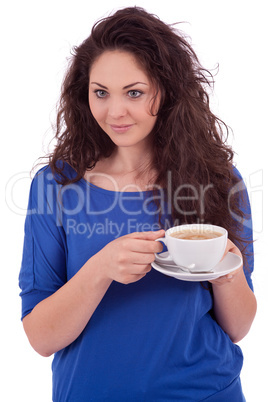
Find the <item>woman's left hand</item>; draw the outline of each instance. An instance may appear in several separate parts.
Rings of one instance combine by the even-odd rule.
[[[229,282],[232,282],[235,278],[238,273],[243,269],[243,262],[240,267],[236,270],[226,275],[210,281],[213,285],[220,286],[221,286]],[[231,252],[241,257],[242,259],[242,255],[239,249],[238,248],[231,240],[227,239],[227,244],[224,255],[222,259],[223,260],[227,253],[230,252]]]

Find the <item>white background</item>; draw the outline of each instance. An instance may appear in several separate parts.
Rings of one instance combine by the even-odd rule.
[[[161,2],[147,0],[137,3],[132,1],[48,0],[43,2],[27,0],[11,0],[2,5],[0,26],[1,32],[1,143],[1,209],[2,213],[1,262],[1,350],[2,384],[0,390],[0,401],[51,402],[51,358],[42,358],[31,349],[24,334],[20,320],[20,303],[17,279],[21,261],[25,211],[27,204],[30,181],[29,172],[39,156],[45,155],[53,135],[51,127],[67,58],[72,47],[79,44],[89,35],[92,23],[121,7],[138,5],[155,14],[168,23],[184,21],[179,27],[191,36],[193,46],[205,68],[214,69],[219,64],[212,104],[213,111],[233,129],[233,135],[229,139],[236,152],[235,161],[248,186],[253,211],[256,260],[254,277],[255,292],[258,299],[258,313],[250,332],[240,344],[243,350],[245,359],[242,375],[243,388],[248,402],[263,402],[267,394],[267,314],[267,276],[266,252],[268,245],[267,218],[264,208],[267,203],[267,155],[265,139],[267,135],[267,44],[268,34],[266,17],[267,12],[266,1],[228,0],[222,1],[166,0]]]

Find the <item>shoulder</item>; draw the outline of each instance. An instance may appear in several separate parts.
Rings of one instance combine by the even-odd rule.
[[[30,204],[34,206],[38,205],[38,209],[44,210],[45,204],[50,207],[54,204],[58,198],[58,195],[63,185],[59,182],[61,178],[59,174],[53,172],[49,165],[46,165],[41,168],[35,173],[31,183],[30,190],[30,195],[29,200]],[[61,166],[63,174],[70,179],[76,178],[76,173],[72,167],[66,163]]]
[[[234,175],[236,178],[237,179],[240,181],[241,180],[243,180],[243,178],[240,172],[235,165],[232,165],[232,171]]]
[[[232,165],[233,181],[233,186],[231,189],[231,194],[240,193],[242,194],[239,194],[243,196],[247,195],[247,189],[246,182],[243,177],[241,173],[237,168],[236,166]]]
[[[246,181],[236,166],[233,166],[233,175],[234,179],[233,184],[230,190],[229,197],[230,208],[231,206],[230,200],[234,197],[236,199],[236,203],[239,207],[239,208],[243,213],[243,220],[230,209],[232,216],[237,220],[245,227],[252,229],[251,213],[251,209],[250,200],[249,194]]]
[[[57,172],[52,171],[51,167],[49,165],[45,165],[36,172],[32,180],[33,184],[44,181],[56,185],[56,184],[60,185],[61,183],[62,176]],[[75,178],[76,177],[76,173],[75,171],[68,163],[64,162],[58,162],[57,166],[62,175],[66,177],[71,180]]]

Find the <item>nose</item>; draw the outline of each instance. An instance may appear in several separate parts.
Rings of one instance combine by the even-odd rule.
[[[110,117],[114,119],[118,119],[125,116],[127,113],[126,105],[125,104],[123,99],[116,97],[112,99],[110,99],[108,113]]]

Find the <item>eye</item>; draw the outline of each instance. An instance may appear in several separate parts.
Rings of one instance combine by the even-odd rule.
[[[127,92],[129,93],[128,94],[130,98],[139,98],[143,93],[141,91],[137,90],[131,90]]]
[[[94,93],[96,94],[97,98],[105,98],[107,96],[107,92],[105,90],[99,89],[97,90],[95,90]]]

